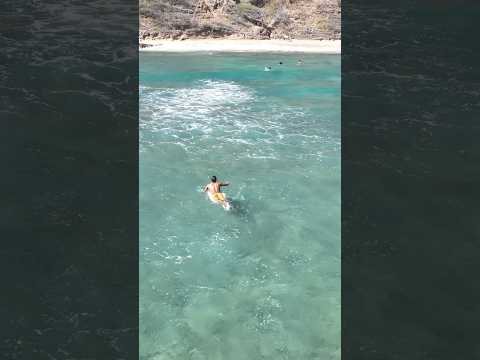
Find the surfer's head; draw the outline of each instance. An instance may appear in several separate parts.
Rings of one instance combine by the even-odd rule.
[[[212,176],[211,179],[211,180],[214,184],[217,180],[217,177],[216,176]]]

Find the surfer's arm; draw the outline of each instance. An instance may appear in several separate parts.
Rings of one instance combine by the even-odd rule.
[[[203,192],[207,192],[208,188],[208,185],[207,185],[203,188]]]
[[[230,184],[227,182],[223,183],[225,182],[223,182],[219,185],[222,186],[227,186]]]

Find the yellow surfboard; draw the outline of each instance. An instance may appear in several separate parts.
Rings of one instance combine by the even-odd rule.
[[[227,199],[225,194],[223,193],[217,193],[211,194],[213,193],[208,192],[208,195],[211,201],[218,204],[222,205],[225,210],[230,210],[230,204]]]

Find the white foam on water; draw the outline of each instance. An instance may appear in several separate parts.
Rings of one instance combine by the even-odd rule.
[[[141,104],[146,109],[152,112],[154,117],[162,119],[169,118],[164,114],[175,114],[176,117],[186,118],[201,119],[206,115],[213,113],[219,110],[224,110],[233,106],[237,106],[253,99],[254,95],[253,91],[245,87],[233,82],[229,82],[208,80],[197,81],[196,86],[189,88],[169,88],[159,89],[143,86],[140,87],[140,92]]]
[[[201,80],[186,88],[157,88],[149,86],[140,86],[140,151],[143,152],[157,144],[169,143],[182,146],[184,150],[192,155],[202,156],[213,149],[220,151],[229,144],[229,151],[238,158],[263,159],[277,159],[279,150],[294,146],[298,147],[287,152],[289,157],[302,156],[299,147],[306,149],[315,143],[332,141],[331,133],[317,124],[318,120],[305,109],[285,104],[272,103],[250,88],[231,81]],[[239,151],[231,150],[232,146]]]

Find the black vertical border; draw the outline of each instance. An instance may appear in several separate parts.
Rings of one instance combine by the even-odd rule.
[[[0,155],[2,170],[0,178],[1,190],[1,262],[0,351],[2,359],[138,359],[138,2],[134,0],[117,0],[17,1],[5,0],[0,6]]]
[[[480,357],[480,346],[478,340],[480,295],[478,278],[480,221],[480,165],[480,43],[478,39],[480,19],[480,5],[472,1],[374,1],[360,2],[344,0],[342,4],[342,359],[436,359],[472,359]]]

